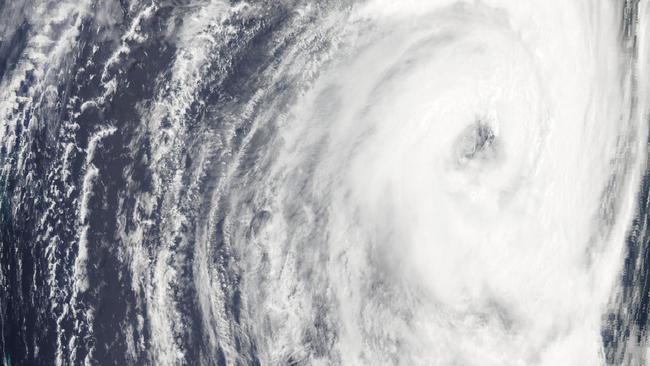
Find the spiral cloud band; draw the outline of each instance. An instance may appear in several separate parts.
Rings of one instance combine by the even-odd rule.
[[[0,285],[0,351],[5,365],[467,365],[645,365],[648,356],[647,323],[649,298],[646,225],[649,82],[650,9],[646,0],[478,0],[257,1],[193,0],[25,0],[0,2]]]

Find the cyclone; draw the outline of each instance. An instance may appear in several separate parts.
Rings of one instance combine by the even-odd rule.
[[[644,0],[451,0],[275,1],[178,0],[0,0],[0,355],[4,365],[541,365],[647,365],[648,361],[649,266],[647,150],[650,103],[649,4]]]

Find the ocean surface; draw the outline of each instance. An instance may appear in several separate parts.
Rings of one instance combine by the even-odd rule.
[[[0,355],[3,365],[321,365],[543,366],[650,365],[648,331],[650,292],[648,129],[650,106],[650,3],[646,0],[413,0],[319,1],[277,0],[0,0]]]

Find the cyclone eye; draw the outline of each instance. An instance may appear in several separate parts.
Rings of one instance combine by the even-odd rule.
[[[455,144],[458,163],[463,167],[473,161],[490,160],[496,155],[497,142],[495,133],[490,124],[482,120],[478,120],[466,128],[457,140]]]

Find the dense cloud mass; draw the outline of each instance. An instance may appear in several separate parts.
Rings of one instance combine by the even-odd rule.
[[[650,255],[647,229],[650,186],[647,167],[650,67],[650,6],[646,0],[370,0],[359,1],[119,0],[0,0],[0,355],[4,365],[298,365],[580,366],[650,364],[647,334],[650,297]]]

